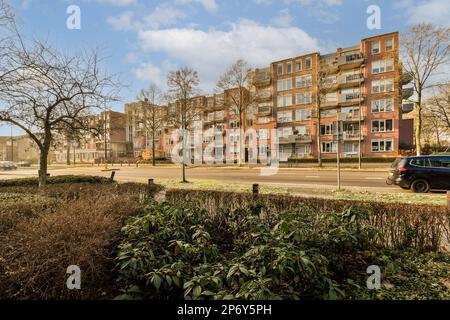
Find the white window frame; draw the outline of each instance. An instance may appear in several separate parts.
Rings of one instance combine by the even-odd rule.
[[[284,68],[283,64],[278,64],[277,67],[277,75],[280,76],[284,74]],[[281,74],[280,71],[280,66],[281,68]]]
[[[302,61],[303,60],[298,60],[295,62],[295,66],[296,72],[301,72],[303,70]],[[300,66],[300,68],[297,67]]]
[[[312,102],[312,92],[302,92],[304,93],[300,93],[296,94],[296,104],[299,105],[304,105],[311,104]]]
[[[321,143],[322,153],[325,154],[330,154],[337,153],[337,144],[334,142],[323,142]],[[331,151],[326,151],[327,148],[324,146],[329,145],[330,148],[331,146]]]
[[[390,152],[394,151],[394,139],[375,139],[371,141],[371,152],[373,153],[377,153]],[[390,150],[386,150],[387,142],[391,142],[391,145],[392,149]],[[373,144],[375,143],[378,143],[378,150],[374,150]],[[385,143],[384,144],[384,146],[383,150],[380,150],[381,142]]]
[[[292,111],[282,111],[277,113],[277,122],[280,123],[288,123],[293,121],[292,115]]]
[[[290,78],[286,79],[278,80],[277,83],[277,92],[281,92],[290,90],[293,88],[292,85],[292,79]]]
[[[394,37],[386,39],[385,40],[385,50],[386,52],[390,52],[394,50],[395,45],[395,41]],[[387,43],[390,39],[392,42],[392,47],[389,51],[387,48]]]
[[[371,121],[371,132],[374,133],[382,133],[393,132],[395,131],[394,124],[394,119],[377,119]],[[388,121],[392,121],[392,130],[387,130],[387,125],[386,125]],[[373,123],[378,122],[378,131],[375,131],[374,128],[375,127]],[[380,124],[383,123],[384,129],[382,132],[380,129],[381,128]]]
[[[295,87],[298,88],[304,88],[311,87],[312,85],[312,75],[303,75],[305,76],[300,76],[296,77],[295,83]]]
[[[373,55],[380,54],[381,52],[381,43],[378,39],[378,41],[375,41],[371,42],[371,54]],[[378,50],[376,53],[374,50],[374,44],[378,44]]]
[[[372,64],[372,69],[371,71],[373,75],[378,74],[395,71],[394,70],[394,60],[392,59],[384,59],[386,60],[381,60],[373,61]]]
[[[374,113],[382,113],[393,112],[394,110],[394,99],[392,98],[386,98],[384,99],[380,99],[372,100],[371,105],[371,112]],[[388,111],[386,107],[388,102],[392,103],[391,104],[391,109],[389,110]]]
[[[282,95],[277,97],[277,107],[280,108],[288,107],[293,105],[293,96],[291,95]],[[280,103],[280,101],[281,100],[284,102]],[[290,99],[290,104],[289,102]]]
[[[311,120],[312,116],[312,109],[297,109],[295,112],[295,120],[298,121],[307,121]]]
[[[371,89],[371,93],[374,94],[381,93],[385,93],[394,92],[395,88],[394,83],[394,79],[390,78],[388,78],[386,79],[376,80],[372,82]],[[392,86],[392,90],[387,91],[387,85]],[[378,87],[378,91],[377,91],[373,88]],[[384,88],[384,90],[381,90],[381,88]]]
[[[292,67],[292,63],[290,62],[286,64],[286,74],[291,74],[293,71]],[[289,70],[290,67],[290,72]]]
[[[312,65],[312,58],[306,58],[305,61],[305,70],[311,70],[313,66]],[[310,62],[310,66],[308,69],[307,64],[308,60]]]

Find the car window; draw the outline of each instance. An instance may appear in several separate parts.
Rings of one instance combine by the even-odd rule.
[[[430,166],[429,159],[423,158],[416,158],[418,159],[413,159],[410,161],[410,165],[412,166],[421,167],[428,167]]]
[[[439,162],[441,162],[441,167],[450,168],[450,159],[443,159]]]
[[[431,158],[430,161],[431,167],[442,167],[443,165],[442,160],[437,158]]]

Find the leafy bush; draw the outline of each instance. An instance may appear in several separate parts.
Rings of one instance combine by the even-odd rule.
[[[121,244],[118,259],[120,279],[124,289],[119,299],[151,298],[158,299],[332,299],[344,297],[349,283],[356,281],[349,278],[365,271],[363,253],[379,234],[374,229],[362,223],[369,218],[368,210],[350,208],[341,213],[333,212],[319,216],[311,207],[303,206],[294,211],[281,212],[278,217],[261,215],[260,208],[251,204],[223,215],[209,215],[205,209],[185,208],[163,204],[148,206],[145,216],[133,218],[123,230],[126,238]],[[356,255],[360,260],[353,261]]]
[[[81,183],[100,184],[111,183],[111,180],[107,178],[95,176],[77,176],[70,175],[66,176],[59,176],[49,177],[46,184],[70,184]],[[39,185],[39,179],[34,177],[32,178],[25,178],[5,180],[0,180],[0,187],[28,186],[35,186]]]
[[[211,215],[223,215],[251,204],[259,207],[263,214],[269,216],[277,216],[279,212],[288,211],[294,211],[298,208],[307,206],[319,214],[325,215],[331,212],[342,212],[352,207],[362,208],[372,213],[371,217],[364,222],[379,231],[384,236],[378,239],[378,245],[388,248],[395,248],[399,249],[412,247],[420,251],[437,251],[450,242],[450,217],[445,206],[436,206],[357,201],[324,199],[277,195],[262,195],[256,196],[249,194],[228,192],[208,191],[176,190],[167,190],[166,195],[167,202],[180,206],[205,209]]]

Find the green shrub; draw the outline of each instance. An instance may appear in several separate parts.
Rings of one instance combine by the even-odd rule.
[[[341,213],[331,212],[325,215],[317,215],[311,207],[303,206],[294,211],[282,212],[276,219],[259,214],[259,208],[251,205],[229,212],[225,215],[209,215],[205,209],[185,208],[164,204],[148,206],[145,216],[134,218],[123,229],[126,239],[121,243],[118,264],[123,291],[119,299],[151,298],[156,299],[334,299],[345,297],[345,288],[337,282],[357,276],[365,270],[363,259],[348,264],[349,257],[368,249],[379,234],[372,228],[362,223],[369,218],[369,211],[351,208]]]
[[[49,177],[47,180],[47,184],[51,185],[52,184],[70,184],[79,183],[98,184],[111,183],[111,180],[107,178],[95,176],[78,176],[68,175],[66,176],[59,176]],[[39,185],[39,179],[34,177],[32,178],[25,178],[5,180],[0,180],[0,187],[28,186],[35,186]]]

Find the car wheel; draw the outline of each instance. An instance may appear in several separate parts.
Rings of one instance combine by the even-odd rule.
[[[414,181],[411,186],[412,191],[416,193],[428,193],[430,190],[430,186],[429,182],[423,179],[418,179]]]

